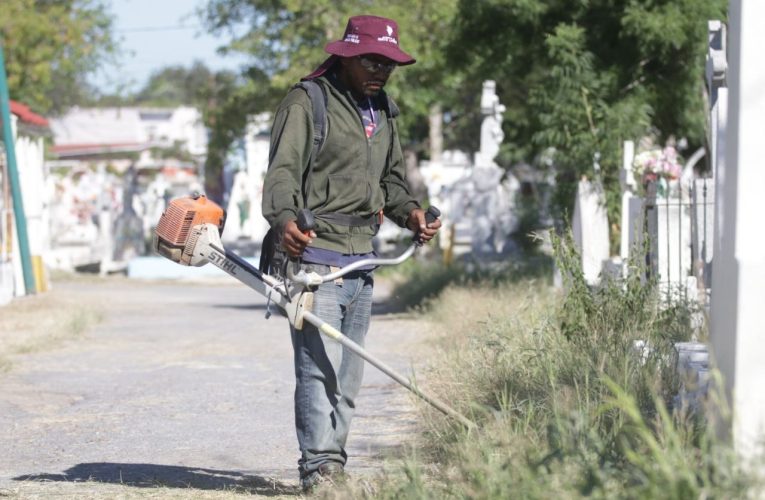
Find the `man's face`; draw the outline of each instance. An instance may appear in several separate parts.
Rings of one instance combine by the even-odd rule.
[[[367,54],[359,56],[347,58],[343,60],[345,71],[346,79],[345,83],[357,98],[373,96],[377,95],[384,86],[393,70],[397,66],[395,62],[383,56],[372,54]]]

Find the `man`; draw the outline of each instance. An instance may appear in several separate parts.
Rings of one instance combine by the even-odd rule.
[[[420,241],[425,242],[433,238],[441,224],[438,220],[426,225],[425,213],[410,193],[406,180],[404,163],[394,118],[397,111],[382,89],[396,67],[415,63],[415,59],[400,49],[397,24],[389,19],[373,16],[357,16],[349,19],[343,39],[329,43],[325,49],[331,56],[304,80],[312,80],[320,85],[326,98],[326,121],[323,144],[314,158],[314,104],[305,89],[296,87],[289,92],[277,110],[272,128],[269,167],[264,183],[263,212],[289,257],[300,257],[306,270],[326,274],[337,268],[374,255],[372,240],[380,224],[383,212],[393,221],[419,234]],[[332,476],[341,475],[347,459],[345,445],[363,372],[363,360],[331,340],[327,340],[310,324],[300,330],[292,329],[296,379],[295,402],[295,421],[301,456],[298,462],[302,486],[305,490]],[[361,269],[320,287],[315,291],[313,312],[362,346],[371,316],[373,269]],[[296,225],[297,212],[304,207],[310,209],[316,220],[316,230],[304,235]]]

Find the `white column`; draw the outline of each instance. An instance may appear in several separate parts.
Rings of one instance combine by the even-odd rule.
[[[621,216],[621,233],[620,256],[624,263],[628,260],[631,248],[631,241],[636,229],[633,225],[633,221],[630,216],[630,201],[634,196],[634,192],[636,185],[632,169],[634,158],[634,141],[623,141],[623,164],[620,173],[620,181],[622,197]]]
[[[709,157],[711,161],[713,176],[716,175],[717,165],[725,160],[719,156],[724,155],[724,151],[718,151],[718,144],[725,142],[725,120],[727,105],[727,87],[726,79],[728,66],[727,55],[727,32],[726,27],[720,20],[710,20],[708,24],[708,36],[709,46],[706,60],[705,73],[711,101],[710,126],[710,148]]]
[[[715,359],[724,377],[734,412],[733,437],[737,449],[743,458],[752,458],[762,447],[756,441],[765,435],[765,324],[762,313],[765,302],[765,227],[762,222],[762,214],[765,210],[765,163],[762,152],[762,143],[765,136],[765,61],[761,53],[765,43],[765,3],[760,0],[731,0],[729,15],[729,46],[728,109],[724,165],[718,165],[717,182],[718,217],[715,223],[715,245],[711,313],[711,342]]]

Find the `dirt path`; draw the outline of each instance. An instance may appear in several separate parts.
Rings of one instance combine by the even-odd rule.
[[[119,279],[58,284],[54,293],[97,307],[103,320],[78,339],[63,341],[51,349],[13,356],[13,367],[0,376],[0,496],[41,497],[58,495],[94,498],[143,495],[186,496],[191,490],[242,491],[270,495],[295,494],[297,449],[292,412],[292,356],[286,320],[280,317],[264,318],[265,302],[259,295],[233,281],[208,284],[148,283]],[[371,474],[381,466],[385,456],[413,431],[415,413],[408,393],[368,364],[350,442],[348,471],[355,475]],[[423,351],[422,325],[411,318],[376,313],[368,341],[369,349],[394,367],[407,373]]]

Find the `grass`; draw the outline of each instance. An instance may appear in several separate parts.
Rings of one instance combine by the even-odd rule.
[[[32,353],[55,348],[70,340],[81,338],[91,326],[101,321],[102,314],[98,304],[79,302],[75,296],[68,296],[64,291],[54,288],[51,292],[16,299],[1,309],[0,320],[0,372],[12,369],[14,356]]]
[[[479,424],[470,432],[423,404],[420,435],[405,438],[413,442],[405,458],[386,469],[379,480],[355,479],[340,487],[318,492],[318,498],[378,498],[389,499],[466,498],[486,499],[523,498],[627,498],[631,499],[746,498],[763,494],[761,481],[741,468],[729,444],[715,437],[713,413],[693,413],[672,404],[680,382],[673,361],[673,343],[698,335],[691,320],[695,313],[693,303],[661,303],[655,284],[640,279],[642,268],[633,262],[629,279],[606,281],[600,288],[587,287],[570,242],[555,240],[557,262],[566,283],[563,291],[549,287],[550,266],[542,260],[531,260],[485,271],[462,265],[447,268],[417,263],[388,276],[397,282],[393,295],[400,303],[421,312],[440,335],[434,346],[437,361],[423,378],[428,389]],[[190,491],[161,488],[141,491],[114,489],[116,496],[132,498],[189,496]],[[254,492],[236,491],[190,492],[202,498],[226,498]],[[711,391],[709,405],[725,410],[724,400]],[[637,340],[651,347],[648,351],[634,347]],[[84,320],[72,319],[75,331]]]
[[[235,487],[213,490],[190,487],[170,487],[159,485],[152,487],[138,487],[128,484],[113,484],[94,481],[63,482],[46,482],[28,481],[15,484],[11,487],[4,488],[0,487],[0,498],[37,499],[54,498],[106,500],[117,499],[181,499],[222,500],[240,499],[244,496],[263,496],[275,499],[295,499],[295,494],[293,490],[285,491],[277,486],[273,489],[262,487]]]
[[[695,311],[692,303],[660,303],[655,285],[640,279],[640,266],[633,262],[629,279],[612,280],[595,289],[586,285],[573,248],[567,241],[555,241],[557,260],[566,283],[563,291],[552,290],[544,279],[520,279],[520,272],[507,275],[516,279],[480,279],[464,273],[446,280],[432,269],[409,273],[413,279],[430,282],[434,290],[423,290],[421,308],[441,335],[439,360],[427,376],[429,388],[480,425],[469,434],[452,420],[423,407],[423,431],[417,447],[397,470],[388,473],[371,491],[350,486],[337,497],[413,498],[739,498],[762,494],[762,483],[740,467],[729,444],[715,437],[713,413],[692,414],[685,408],[671,406],[680,382],[674,364],[673,343],[697,335],[690,320]],[[713,390],[709,402],[724,410],[722,401]],[[634,348],[638,339],[651,347],[646,351]]]

